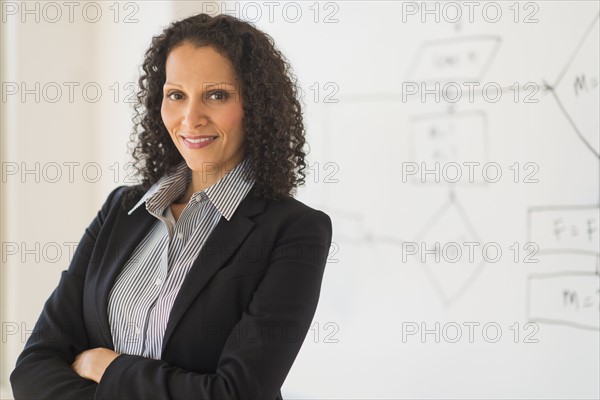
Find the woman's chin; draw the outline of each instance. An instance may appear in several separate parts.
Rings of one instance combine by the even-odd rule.
[[[217,171],[219,167],[219,163],[213,160],[207,159],[189,158],[185,158],[186,164],[192,171],[196,172],[209,173],[213,173]]]

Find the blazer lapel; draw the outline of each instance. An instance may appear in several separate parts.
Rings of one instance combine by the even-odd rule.
[[[93,286],[94,292],[91,300],[97,313],[96,320],[100,321],[99,333],[108,348],[114,349],[108,318],[108,298],[111,290],[120,272],[134,250],[141,241],[156,220],[143,206],[128,216],[126,211],[120,210],[113,225],[115,228],[106,244],[105,251],[96,279],[97,284]]]
[[[223,216],[209,236],[187,275],[174,302],[163,339],[162,350],[164,350],[174,330],[186,311],[208,282],[230,257],[234,255],[239,247],[253,228],[255,224],[249,217],[264,211],[266,201],[262,199],[255,199],[251,197],[252,189],[240,204],[238,209],[228,222]]]

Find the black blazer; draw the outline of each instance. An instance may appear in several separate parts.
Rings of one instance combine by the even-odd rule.
[[[251,191],[241,203],[229,222],[223,216],[206,242],[185,279],[171,311],[163,342],[161,361],[130,355],[121,355],[109,365],[99,384],[80,377],[70,368],[75,356],[86,349],[101,347],[114,349],[107,317],[108,295],[121,269],[136,246],[156,220],[144,207],[138,207],[130,216],[120,204],[125,185],[112,191],[96,217],[86,230],[74,254],[67,271],[63,271],[59,284],[45,304],[40,317],[10,377],[15,398],[80,399],[195,399],[252,398],[281,399],[281,387],[299,351],[311,324],[318,301],[332,234],[331,220],[325,213],[311,208],[292,198],[281,200],[253,199]]]

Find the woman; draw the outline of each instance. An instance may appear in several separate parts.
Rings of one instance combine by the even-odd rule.
[[[269,37],[249,24],[229,16],[212,17],[202,14],[172,24],[154,39],[145,56],[138,97],[134,153],[142,179],[141,185],[115,188],[81,239],[68,270],[63,272],[59,285],[49,298],[11,376],[15,398],[92,399],[162,399],[281,398],[280,389],[306,335],[315,312],[332,232],[330,217],[291,198],[295,187],[304,182],[304,130],[296,85],[290,77],[288,65]]]

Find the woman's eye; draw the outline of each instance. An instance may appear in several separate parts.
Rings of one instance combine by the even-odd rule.
[[[180,100],[183,96],[178,92],[170,92],[165,96],[172,100]]]
[[[220,91],[216,91],[209,93],[207,97],[210,99],[216,100],[219,101],[224,101],[228,99],[229,97],[229,93],[219,90]]]

